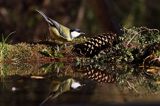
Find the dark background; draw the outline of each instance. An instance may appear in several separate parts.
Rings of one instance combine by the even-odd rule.
[[[160,0],[0,0],[0,35],[6,36],[12,32],[16,30],[16,33],[12,34],[12,42],[18,42],[44,40],[48,39],[48,28],[47,24],[44,20],[38,13],[33,10],[37,9],[42,11],[46,14],[53,19],[66,26],[73,28],[78,28],[85,32],[90,36],[96,34],[106,32],[111,32],[120,33],[120,28],[125,27],[141,26],[145,26],[151,28],[155,28],[160,29]]]

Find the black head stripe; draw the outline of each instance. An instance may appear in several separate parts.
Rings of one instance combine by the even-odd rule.
[[[76,31],[77,32],[81,32],[80,29],[76,29],[78,28],[73,29],[71,28],[70,30],[71,32]]]

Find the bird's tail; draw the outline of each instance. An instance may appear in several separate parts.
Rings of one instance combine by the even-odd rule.
[[[59,23],[52,19],[46,16],[42,11],[36,10],[34,11],[36,11],[42,16],[43,16],[46,21],[47,21],[49,25],[54,26],[58,28],[59,27]]]

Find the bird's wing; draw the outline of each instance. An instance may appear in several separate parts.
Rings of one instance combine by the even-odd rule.
[[[53,24],[54,22],[55,27],[58,31],[60,36],[64,38],[65,39],[69,38],[68,37],[67,35],[70,35],[69,30],[70,32],[69,28],[66,27],[53,20],[49,18],[52,22]]]
[[[62,25],[61,24],[61,28],[58,29],[58,30],[60,34],[63,38],[67,39],[67,31],[68,31],[67,27],[66,27]]]
[[[61,37],[64,37],[62,38],[67,39],[66,33],[63,31],[67,29],[68,28],[64,26],[59,24],[59,23],[52,19],[48,17],[42,12],[38,10],[35,10],[40,14],[41,14],[48,23],[50,26],[55,27],[58,31]],[[68,33],[68,32],[67,31],[67,33]]]
[[[50,25],[56,27],[58,30],[60,28],[60,24],[54,20],[50,18],[47,19],[52,23],[49,23]]]

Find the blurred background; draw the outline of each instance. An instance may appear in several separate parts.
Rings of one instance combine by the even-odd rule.
[[[62,24],[71,28],[78,28],[87,33],[88,33],[88,37],[89,36],[100,33],[107,32],[121,33],[120,29],[123,27],[144,26],[151,28],[155,28],[160,29],[160,0],[0,0],[0,36],[4,35],[7,36],[10,32],[16,31],[16,33],[12,35],[12,42],[22,42],[35,41],[44,40],[48,39],[48,26],[44,19],[36,12],[33,10],[37,9],[42,11],[48,16]]]

